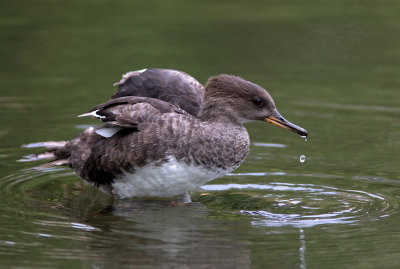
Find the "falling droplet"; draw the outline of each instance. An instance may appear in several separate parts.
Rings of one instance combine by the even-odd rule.
[[[306,160],[306,156],[305,155],[301,155],[299,159],[301,163],[304,163]]]
[[[304,141],[307,141],[307,136],[301,136],[302,139],[304,139]]]

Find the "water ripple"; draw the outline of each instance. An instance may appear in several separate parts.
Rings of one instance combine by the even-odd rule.
[[[252,224],[258,226],[278,227],[282,226],[303,227],[311,227],[316,225],[329,224],[356,224],[363,221],[375,221],[391,215],[397,212],[400,204],[398,200],[391,196],[354,189],[345,189],[328,186],[309,184],[298,184],[282,182],[275,182],[267,184],[221,184],[207,185],[200,187],[205,191],[211,192],[216,191],[234,192],[240,191],[243,195],[243,191],[248,192],[253,198],[258,200],[258,202],[253,201],[256,209],[247,208],[238,210],[242,214],[254,217]]]
[[[268,147],[272,147],[283,148],[287,146],[283,144],[271,143],[256,143],[258,142],[252,144],[255,146]]]
[[[286,176],[295,177],[300,176],[307,177],[326,178],[341,178],[343,177],[339,175],[323,174],[300,174],[281,172],[259,172],[255,173],[249,172],[251,173],[230,173],[226,175],[231,176]]]
[[[308,227],[325,224],[355,224],[365,221],[374,221],[388,217],[399,211],[400,203],[396,196],[386,193],[387,184],[399,182],[395,180],[364,176],[348,176],[312,173],[299,174],[283,172],[266,172],[252,173],[243,173],[229,174],[229,184],[212,184],[201,186],[203,192],[224,192],[217,195],[214,201],[209,202],[206,193],[203,200],[198,199],[211,207],[218,201],[222,201],[224,209],[231,208],[233,214],[241,214],[252,218],[251,223],[256,226],[262,226],[277,227],[281,226]],[[67,200],[78,201],[74,193],[74,188],[68,187],[71,182],[78,182],[69,170],[57,167],[38,170],[32,169],[21,170],[14,174],[10,174],[2,178],[0,185],[2,194],[6,201],[2,206],[3,215],[15,218],[16,207],[28,214],[34,214],[40,221],[36,222],[44,223],[42,217],[63,223],[71,228],[86,231],[93,231],[97,229],[89,225],[74,221],[66,222],[57,215],[57,210],[50,212],[26,210],[28,205],[37,209],[58,208],[64,208],[63,203],[53,201]],[[76,215],[86,214],[81,204],[76,203]],[[281,182],[263,183],[266,176],[274,179],[281,178]],[[351,179],[355,182],[363,181],[361,189],[350,184]],[[40,231],[39,236],[46,237],[46,231]],[[94,197],[93,206],[97,206],[97,201]],[[328,179],[332,186],[325,186]],[[383,182],[386,184],[384,188],[379,185]],[[231,194],[241,195],[239,198]],[[50,226],[50,222],[46,222],[46,226]],[[300,180],[305,183],[296,183]],[[72,202],[70,206],[75,206]]]

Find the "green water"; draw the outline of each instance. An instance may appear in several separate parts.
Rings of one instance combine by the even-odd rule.
[[[400,263],[400,177],[399,172],[400,154],[400,3],[394,0],[334,1],[180,1],[104,1],[56,1],[12,1],[1,3],[0,16],[0,268],[398,268]],[[269,124],[251,123],[247,125],[252,142],[251,151],[245,163],[230,175],[211,182],[192,195],[193,205],[181,208],[170,208],[166,200],[138,201],[119,201],[82,184],[68,168],[61,168],[38,171],[28,170],[34,164],[15,162],[23,156],[32,153],[32,149],[20,149],[21,144],[40,141],[70,139],[79,133],[83,125],[94,124],[94,120],[75,117],[107,99],[114,91],[112,85],[125,72],[148,67],[181,69],[204,83],[209,76],[222,73],[234,74],[257,83],[269,90],[283,116],[308,130],[310,134],[307,143],[293,134]],[[307,156],[304,164],[299,161],[300,155]]]

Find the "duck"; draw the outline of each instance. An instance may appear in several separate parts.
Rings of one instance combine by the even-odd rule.
[[[286,120],[278,111],[271,95],[261,86],[237,76],[224,74],[210,77],[204,86],[191,76],[181,71],[166,69],[144,69],[126,73],[119,82],[114,84],[119,90],[106,102],[98,105],[78,117],[91,117],[101,121],[103,125],[86,129],[75,138],[69,141],[33,143],[38,146],[46,147],[49,151],[37,155],[35,159],[53,159],[45,166],[60,165],[67,165],[86,183],[120,199],[146,197],[188,197],[188,192],[192,191],[212,180],[223,176],[238,168],[245,160],[250,148],[250,139],[244,124],[253,121],[268,122],[307,138],[308,131]]]

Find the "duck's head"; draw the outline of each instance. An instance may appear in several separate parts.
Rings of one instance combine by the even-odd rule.
[[[302,136],[308,135],[306,130],[288,121],[279,113],[271,96],[265,89],[256,84],[235,76],[229,75],[219,75],[209,79],[205,87],[204,102],[200,116],[208,120],[228,118],[231,121],[242,124],[251,121],[265,121],[296,133]]]

